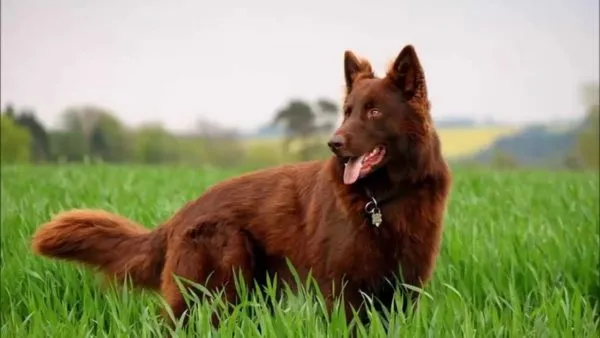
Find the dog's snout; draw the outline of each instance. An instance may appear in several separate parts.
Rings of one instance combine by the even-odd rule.
[[[340,148],[344,146],[344,139],[341,135],[337,134],[333,136],[328,143],[328,146],[333,150],[339,149]]]

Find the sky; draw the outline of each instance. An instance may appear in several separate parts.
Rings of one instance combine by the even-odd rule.
[[[578,117],[584,114],[580,90],[582,83],[599,80],[598,0],[511,0],[495,1],[459,0],[304,1],[224,0],[220,2],[190,0],[164,1],[152,0],[1,0],[1,101],[3,108],[9,101],[18,108],[31,107],[48,127],[58,127],[62,110],[70,106],[94,104],[111,110],[125,123],[133,127],[144,122],[161,122],[170,130],[189,130],[200,119],[209,119],[225,126],[251,130],[269,121],[292,98],[314,100],[324,96],[340,103],[343,92],[343,52],[348,49],[370,60],[376,72],[381,75],[406,44],[414,45],[425,70],[434,118],[460,116],[481,119],[489,117],[505,122],[522,123]]]

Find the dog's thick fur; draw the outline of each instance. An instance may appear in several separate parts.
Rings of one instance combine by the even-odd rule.
[[[82,262],[102,270],[108,275],[123,279],[128,275],[137,286],[160,291],[177,317],[181,317],[187,307],[173,276],[177,275],[200,284],[212,273],[206,286],[211,289],[223,286],[228,300],[235,303],[236,297],[233,275],[240,268],[247,285],[257,287],[268,273],[294,285],[286,261],[287,257],[303,278],[310,271],[329,301],[345,282],[344,296],[347,313],[351,312],[349,306],[358,309],[362,302],[361,291],[389,304],[393,291],[387,281],[401,269],[404,282],[421,288],[430,279],[439,250],[445,210],[451,184],[451,175],[441,153],[439,141],[430,116],[425,77],[414,48],[408,44],[399,54],[382,79],[375,76],[368,61],[359,59],[349,50],[344,55],[346,90],[343,122],[335,134],[337,143],[330,145],[336,155],[327,160],[285,165],[251,173],[219,183],[175,213],[172,217],[152,231],[119,216],[96,210],[72,210],[58,215],[40,228],[33,238],[33,251],[45,256]],[[378,145],[385,146],[385,155],[379,163],[353,183],[343,182],[345,161],[368,152]],[[365,212],[365,204],[370,201],[367,191],[379,200],[384,222],[377,228]]]

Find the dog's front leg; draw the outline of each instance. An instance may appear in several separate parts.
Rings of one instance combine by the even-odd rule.
[[[402,283],[422,289],[430,279],[434,269],[439,250],[439,233],[435,233],[428,236],[419,237],[413,236],[409,236],[404,242],[404,248],[400,259],[401,279]],[[408,306],[412,305],[414,311],[416,309],[420,294],[418,291],[403,287],[403,307],[402,311],[405,312]]]

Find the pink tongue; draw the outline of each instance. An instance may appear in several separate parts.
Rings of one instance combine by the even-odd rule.
[[[343,179],[344,183],[347,185],[353,184],[359,178],[361,167],[362,169],[362,160],[364,156],[365,155],[363,155],[359,157],[348,161],[345,166],[344,174]]]

